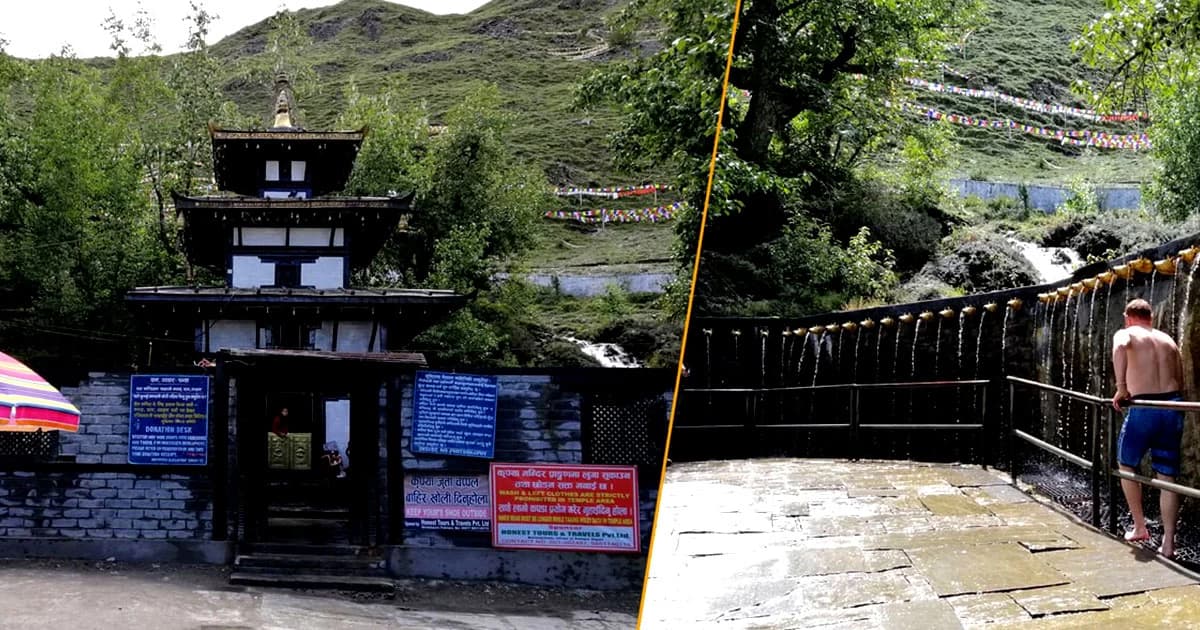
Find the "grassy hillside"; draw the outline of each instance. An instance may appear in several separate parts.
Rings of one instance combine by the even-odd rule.
[[[403,80],[412,103],[426,102],[435,122],[478,81],[498,83],[515,118],[514,146],[521,157],[543,165],[554,184],[622,184],[629,175],[614,172],[605,149],[606,136],[617,127],[613,111],[580,112],[571,108],[574,86],[607,57],[575,59],[564,53],[600,44],[604,18],[613,4],[602,0],[555,3],[520,0],[497,0],[467,15],[440,16],[380,0],[347,0],[328,7],[298,11],[297,16],[314,43],[302,53],[320,75],[320,93],[301,104],[309,128],[329,128],[344,107],[344,90],[353,81],[365,93],[380,91],[388,81]],[[266,115],[271,105],[270,86],[245,78],[249,71],[266,68],[267,21],[245,27],[211,47],[229,70],[226,90],[245,112]]]
[[[987,23],[969,36],[961,48],[950,53],[945,65],[966,77],[929,67],[920,78],[961,87],[998,90],[1014,96],[1077,107],[1088,106],[1071,88],[1075,80],[1102,78],[1082,64],[1070,46],[1085,24],[1105,11],[1103,0],[985,0]],[[1114,182],[1143,181],[1148,175],[1153,162],[1145,153],[1116,149],[1064,147],[1051,140],[1012,132],[954,126],[961,148],[956,165],[959,176],[996,180],[1063,182],[1079,175],[1095,181]],[[990,119],[1007,118],[1026,124],[1067,129],[1092,129],[1124,134],[1142,130],[1138,124],[1105,124],[1059,115],[1043,114],[984,99],[941,94],[915,89],[908,92],[917,103],[944,111]]]

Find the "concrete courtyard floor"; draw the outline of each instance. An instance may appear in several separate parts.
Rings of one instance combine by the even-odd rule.
[[[895,462],[850,462],[834,460],[763,459],[672,464],[669,468],[660,506],[641,629],[666,628],[989,628],[1194,627],[1200,624],[1200,587],[1192,575],[1147,550],[1112,539],[1011,486],[1006,475],[976,467]]]
[[[438,582],[425,580],[399,581],[395,599],[373,596],[229,586],[225,567],[158,565],[132,565],[40,560],[0,560],[0,628],[29,629],[54,628],[95,629],[130,628],[193,630],[367,628],[522,630],[580,629],[589,630],[626,630],[635,626],[638,593],[608,593],[531,588],[499,584]]]

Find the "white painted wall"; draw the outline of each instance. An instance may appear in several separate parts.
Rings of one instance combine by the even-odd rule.
[[[216,352],[222,349],[255,349],[256,333],[256,323],[252,320],[217,320],[215,321],[206,321],[204,325],[209,326],[209,348],[211,352]],[[201,337],[198,350],[203,351],[203,341]]]
[[[342,321],[339,326],[337,352],[359,352],[378,351],[380,347],[380,337],[377,331],[374,347],[370,346],[372,324],[368,321]]]
[[[321,247],[328,247],[330,239],[329,236],[331,228],[310,228],[294,227],[290,229],[290,244],[294,246]],[[336,227],[335,242],[335,246],[341,246],[340,238],[342,230]]]
[[[234,245],[257,246],[272,246],[283,247],[287,241],[286,231],[290,228],[278,227],[245,227],[240,230],[242,240],[239,242],[239,229],[233,228],[232,232]],[[292,246],[329,247],[329,228],[316,227],[312,228],[292,227],[290,237],[290,242]],[[334,228],[334,247],[340,247],[344,245],[344,228]]]
[[[316,349],[320,351],[332,351],[333,332],[334,322],[330,321],[322,321],[321,328],[316,331]],[[341,334],[341,330],[339,330],[339,335]]]
[[[310,286],[320,289],[327,289],[342,288],[344,279],[344,259],[340,257],[319,257],[315,262],[301,264],[301,285]]]
[[[275,264],[261,262],[258,256],[232,256],[232,279],[231,286],[235,288],[255,288],[272,285],[275,281]]]
[[[282,227],[249,227],[240,229],[242,241],[239,243],[237,239],[238,229],[234,227],[234,243],[249,246],[284,246],[286,241],[286,228]]]

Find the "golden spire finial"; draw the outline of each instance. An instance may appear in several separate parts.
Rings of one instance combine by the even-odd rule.
[[[286,74],[282,72],[276,75],[275,89],[276,93],[275,114],[273,128],[293,128],[294,124],[292,120],[290,111],[291,106],[288,94],[290,87]]]

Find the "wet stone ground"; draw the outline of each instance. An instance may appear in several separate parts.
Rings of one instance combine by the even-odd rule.
[[[497,583],[424,580],[399,580],[394,598],[368,594],[229,586],[228,567],[157,564],[152,565],[58,560],[0,559],[0,629],[49,629],[108,630],[118,628],[140,628],[169,630],[336,629],[401,628],[416,630],[470,629],[475,630],[624,630],[634,627],[639,593],[589,591],[528,587]]]
[[[968,466],[826,460],[762,459],[677,464],[670,467],[660,505],[642,628],[716,627],[733,629],[782,628],[989,628],[1179,627],[1200,623],[1200,585],[1185,571],[1145,549],[1117,541],[1012,486],[1001,473]]]

